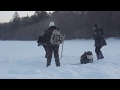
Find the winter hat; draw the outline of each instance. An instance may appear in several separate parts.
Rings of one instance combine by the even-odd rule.
[[[97,23],[96,25],[95,23],[94,27],[98,27]]]
[[[48,27],[55,26],[54,22],[50,22],[49,25],[50,26]]]

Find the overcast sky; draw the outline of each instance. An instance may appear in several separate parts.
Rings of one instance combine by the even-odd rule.
[[[8,22],[12,19],[14,14],[16,11],[0,11],[0,23],[7,22]],[[28,14],[30,16],[34,14],[35,11],[17,11],[20,17],[28,16],[26,15]]]

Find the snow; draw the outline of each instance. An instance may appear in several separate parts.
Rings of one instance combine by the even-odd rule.
[[[83,40],[85,39],[78,40],[80,39],[72,40],[65,40],[63,48],[62,58],[60,61],[61,65],[60,67],[56,67],[54,58],[52,58],[52,61],[51,66],[47,67],[46,66],[46,58],[44,58],[45,54],[44,48],[41,46],[37,46],[37,42],[35,41],[0,41],[0,79],[120,79],[120,52],[119,48],[120,44],[120,40],[118,39],[111,38],[106,40],[108,45],[103,47],[101,49],[105,58],[100,60],[95,59],[97,58],[94,49],[95,49],[94,44],[94,40]],[[93,63],[83,64],[77,64],[80,63],[80,56],[86,51],[92,51],[93,55],[93,59],[94,61]],[[60,45],[59,54],[61,56],[62,45]]]

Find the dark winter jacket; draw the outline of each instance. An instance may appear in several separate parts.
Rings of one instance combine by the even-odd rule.
[[[53,30],[54,30],[58,27],[54,26],[52,26],[47,29],[49,30],[46,30],[43,36],[45,40],[46,45],[49,47],[57,47],[58,49],[59,45],[54,45],[50,43],[51,33],[52,35]]]
[[[81,65],[82,64],[93,63],[93,59],[87,59],[87,55],[92,55],[92,52],[88,51],[89,52],[83,52],[85,53],[81,55],[80,60]]]
[[[107,45],[107,44],[104,38],[104,30],[101,28],[97,28],[99,27],[95,28],[93,33],[93,37],[95,41],[95,46],[103,46]]]
[[[46,44],[45,43],[44,38],[41,36],[39,36],[37,41],[38,45],[38,46]]]

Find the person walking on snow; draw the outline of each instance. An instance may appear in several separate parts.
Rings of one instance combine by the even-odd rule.
[[[52,54],[54,53],[55,62],[57,67],[61,66],[60,65],[59,56],[59,45],[55,45],[50,42],[51,38],[51,36],[54,30],[59,30],[59,28],[55,26],[54,22],[50,22],[49,25],[49,27],[45,32],[43,36],[45,38],[47,50],[47,67],[51,65]]]
[[[104,30],[101,28],[96,24],[92,27],[94,27],[93,36],[94,41],[95,39],[95,46],[94,44],[95,48],[95,52],[97,57],[97,60],[102,59],[104,58],[103,54],[101,50],[102,47],[106,45],[107,45],[107,44],[104,38]]]
[[[47,47],[46,46],[44,37],[41,35],[38,37],[38,41],[37,39],[38,46],[43,46],[43,47],[45,51],[45,58],[47,58]]]

